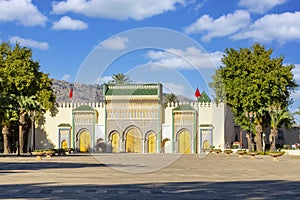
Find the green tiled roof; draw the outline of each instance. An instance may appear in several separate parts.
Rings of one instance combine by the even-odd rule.
[[[198,97],[198,102],[203,103],[210,103],[211,101],[211,100],[205,92],[203,90],[203,92],[199,98]]]
[[[57,126],[59,127],[70,127],[72,126],[68,123],[62,123]]]
[[[138,84],[140,85],[134,84],[128,84],[126,85],[107,85],[107,88],[105,92],[105,95],[109,96],[114,95],[122,95],[126,96],[131,95],[158,95],[158,93],[159,89],[158,84]]]
[[[195,110],[191,105],[187,104],[183,104],[181,105],[180,105],[173,109],[174,110],[176,111],[181,110]]]
[[[76,111],[94,111],[94,109],[88,105],[82,105],[80,106],[73,110]]]

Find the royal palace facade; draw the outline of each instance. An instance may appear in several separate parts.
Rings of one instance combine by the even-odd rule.
[[[58,103],[58,113],[55,117],[51,117],[49,112],[45,114],[45,125],[36,128],[36,149],[55,148],[72,148],[76,151],[81,152],[108,152],[117,153],[121,152],[134,153],[200,153],[213,147],[223,149],[227,143],[232,143],[235,138],[233,119],[232,115],[224,104],[216,104],[206,100],[200,102],[184,103],[170,103],[167,105],[163,105],[163,99],[162,84],[129,84],[125,85],[103,85],[103,102],[82,104],[76,103]]]

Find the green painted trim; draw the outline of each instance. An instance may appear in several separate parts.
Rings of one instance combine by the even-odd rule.
[[[95,122],[96,110],[94,110],[93,121],[93,132],[92,143],[93,141],[92,149],[93,147],[92,152],[95,152],[95,148],[96,150],[95,145]]]
[[[162,129],[162,118],[161,114],[162,116],[161,108],[162,110],[162,105],[160,97],[161,97],[161,86],[159,83],[157,92],[158,98],[158,123],[157,127],[158,125],[157,142],[157,148],[158,152],[156,153],[161,153],[161,142],[162,136],[161,138],[162,133],[161,135]]]
[[[75,139],[76,141],[75,134],[75,128],[74,113],[72,108],[72,147],[75,151],[76,150],[75,147]],[[73,103],[72,106],[73,108]]]
[[[197,114],[195,110],[194,113],[194,132],[193,130],[194,138],[194,153],[197,153],[197,129],[196,131],[197,127]]]
[[[174,113],[172,110],[172,123],[171,121],[172,125],[172,152],[173,154],[175,150],[175,146],[174,133]]]
[[[106,101],[105,94],[108,86],[105,84],[104,83],[103,87],[104,103],[103,101],[104,105],[104,119],[105,117],[104,122],[104,140],[105,146],[107,146],[107,114],[106,105]],[[107,148],[108,147],[105,147],[104,152],[107,152],[108,151]]]

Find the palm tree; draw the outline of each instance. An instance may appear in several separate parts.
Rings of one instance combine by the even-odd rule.
[[[11,103],[11,97],[10,95],[5,97],[4,98],[1,94],[0,99],[0,103],[1,101],[0,108],[0,118],[2,129],[3,138],[4,148],[4,152],[5,154],[10,153],[9,143],[8,138],[9,132],[9,128],[12,120],[13,121],[17,121],[18,119],[17,113],[15,109],[13,109],[13,105]]]
[[[132,81],[130,79],[127,75],[120,73],[116,74],[113,74],[112,77],[113,80],[108,83],[110,84],[126,84]]]
[[[163,102],[165,108],[166,106],[167,108],[168,103],[174,103],[178,102],[178,99],[176,95],[172,93],[168,93],[170,94],[166,94],[164,97],[164,104]]]
[[[278,136],[278,128],[280,128],[284,123],[288,128],[292,124],[293,118],[293,117],[289,111],[280,109],[280,107],[272,106],[271,106],[269,110],[269,113],[271,121],[271,132],[269,136],[270,146],[270,151],[276,151],[276,139]]]
[[[26,114],[27,114],[31,111],[36,110],[40,105],[36,99],[36,98],[34,95],[30,96],[24,96],[22,95],[18,96],[12,95],[14,99],[16,106],[17,104],[19,115],[19,148],[18,152],[21,153],[23,153],[24,141],[24,132],[23,128],[25,124],[26,120],[25,121]]]

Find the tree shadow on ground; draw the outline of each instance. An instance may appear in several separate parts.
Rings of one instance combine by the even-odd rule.
[[[55,185],[55,183],[25,184],[19,184],[1,185],[0,190],[0,199],[13,198],[48,199],[142,199],[152,199],[156,198],[163,199],[299,199],[300,191],[299,189],[300,185],[300,181],[291,181],[273,180],[271,181],[244,181],[222,182],[176,182],[137,184],[125,184],[101,186],[99,185],[88,185],[84,184],[80,185]],[[49,184],[54,185],[55,186],[44,185]]]

